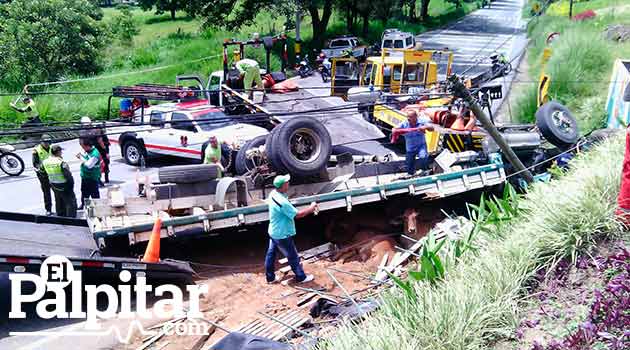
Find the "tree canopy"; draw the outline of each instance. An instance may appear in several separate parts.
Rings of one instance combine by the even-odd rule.
[[[185,11],[189,16],[195,17],[198,11],[200,6],[203,1],[201,0],[139,0],[139,4],[142,9],[146,11],[155,8],[157,14],[161,14],[166,12],[170,12],[171,19],[176,19],[176,11]]]
[[[14,89],[28,83],[58,79],[67,74],[79,74],[83,75],[95,73],[98,69],[99,51],[103,44],[103,31],[98,21],[102,16],[102,12],[89,0],[19,0],[0,5],[0,83],[3,87]]]

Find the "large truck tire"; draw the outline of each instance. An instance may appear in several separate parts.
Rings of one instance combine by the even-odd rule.
[[[200,165],[188,165],[164,167],[158,170],[158,178],[161,183],[193,183],[213,180],[219,176],[219,167],[214,164],[202,164]]]
[[[578,127],[576,119],[566,107],[561,104],[554,101],[551,101],[546,103],[537,110],[536,115],[536,124],[540,131],[547,141],[560,148],[565,148],[576,143],[578,139]]]
[[[332,143],[331,138],[327,130],[322,123],[317,120],[310,117],[297,117],[284,123],[272,133],[272,138],[271,149],[267,151],[271,154],[272,163],[281,163],[288,173],[300,177],[309,176],[319,174],[326,166],[330,158],[332,151]]]
[[[277,138],[277,133],[279,129],[283,127],[286,123],[282,123],[274,128],[266,137],[265,148],[267,155],[267,157],[272,169],[276,172],[280,174],[287,173],[287,170],[279,156],[279,152],[273,152],[275,139]]]
[[[246,173],[251,170],[259,164],[254,160],[248,159],[246,154],[248,150],[254,149],[259,147],[265,145],[268,135],[261,135],[247,142],[241,147],[236,156],[235,163],[235,170],[238,175],[242,175]]]

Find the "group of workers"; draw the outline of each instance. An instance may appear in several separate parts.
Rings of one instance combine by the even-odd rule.
[[[76,158],[80,160],[81,196],[81,205],[77,208],[77,201],[74,189],[74,179],[68,163],[62,157],[63,148],[59,145],[52,145],[53,138],[47,134],[42,135],[40,142],[32,151],[32,164],[39,182],[43,196],[46,215],[53,215],[52,208],[52,191],[55,202],[55,215],[65,217],[76,217],[77,211],[84,208],[86,198],[100,198],[99,187],[103,185],[100,177],[104,174],[106,183],[109,182],[109,141],[103,129],[93,126],[89,117],[82,117],[81,122],[82,127],[79,133],[79,143],[82,151],[76,154]],[[34,118],[39,119],[33,100],[27,97],[23,101],[27,107],[18,108],[11,104],[17,110],[28,113],[36,112],[28,115],[29,120]]]

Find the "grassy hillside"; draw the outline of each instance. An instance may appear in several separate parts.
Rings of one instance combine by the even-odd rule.
[[[530,75],[528,79],[514,82],[518,84],[527,84],[526,92],[517,103],[516,112],[519,121],[528,122],[533,121],[536,108],[537,81],[541,70],[541,60],[547,34],[554,32],[562,33],[552,46],[552,56],[546,67],[546,73],[551,76],[550,97],[568,106],[578,119],[583,134],[593,129],[603,127],[606,119],[604,107],[613,63],[616,58],[630,57],[630,43],[619,43],[607,40],[604,34],[606,27],[613,24],[630,24],[630,7],[622,5],[620,0],[592,0],[594,1],[576,3],[573,14],[589,9],[594,9],[597,15],[594,19],[582,21],[572,21],[564,16],[548,14],[531,20],[528,29],[528,34],[531,41],[528,50],[529,55]],[[613,10],[610,6],[615,4],[621,5]]]
[[[223,39],[228,38],[250,39],[252,33],[257,32],[262,35],[280,31],[285,19],[265,13],[261,14],[254,25],[245,27],[238,31],[201,30],[199,20],[186,17],[184,13],[178,13],[176,21],[171,21],[169,14],[159,15],[133,8],[131,12],[139,32],[129,44],[112,37],[102,57],[103,71],[93,80],[51,86],[47,88],[38,87],[30,90],[54,92],[59,91],[91,91],[104,93],[83,96],[71,95],[38,96],[35,100],[44,120],[74,120],[84,115],[100,118],[105,118],[107,110],[107,93],[113,86],[134,84],[143,82],[160,83],[173,83],[177,74],[198,74],[206,78],[212,71],[222,69],[221,57],[206,58],[221,53]],[[385,26],[379,21],[371,21],[367,42],[373,43],[379,40],[384,27],[396,27],[416,33],[422,32],[460,17],[477,8],[477,3],[466,3],[462,8],[457,8],[451,3],[441,0],[432,0],[430,6],[431,21],[425,24],[411,23],[403,23],[393,20],[389,21]],[[0,123],[19,123],[23,120],[21,115],[12,111],[8,106],[13,97],[0,97]],[[329,36],[346,33],[343,18],[335,15],[329,25]],[[302,34],[307,50],[312,33],[310,20],[306,17],[302,26]],[[103,21],[110,21],[119,11],[113,8],[106,8]],[[250,50],[248,54],[263,63],[264,50]],[[279,68],[280,62],[276,57],[272,57],[272,67]],[[293,46],[291,41],[289,56],[293,57]],[[83,77],[67,77],[68,80]],[[114,109],[118,102],[114,100]]]

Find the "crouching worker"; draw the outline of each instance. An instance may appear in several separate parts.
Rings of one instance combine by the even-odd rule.
[[[298,211],[288,200],[288,194],[290,175],[275,176],[273,184],[276,189],[271,192],[267,200],[269,208],[269,225],[268,232],[270,239],[265,261],[266,279],[268,283],[275,283],[279,281],[275,275],[275,268],[276,252],[279,250],[287,259],[295,276],[295,281],[299,283],[305,283],[313,280],[314,276],[305,274],[303,270],[297,250],[292,237],[296,234],[295,223],[294,219],[304,217],[313,213],[317,210],[317,204],[313,203],[307,208]]]
[[[402,122],[398,127],[393,130],[394,133],[401,133],[405,139],[406,159],[407,174],[412,175],[416,173],[416,156],[418,157],[421,170],[428,170],[429,158],[425,137],[425,131],[432,131],[433,127],[427,124],[423,121],[418,121],[418,117],[415,110],[408,110],[406,113],[407,117],[407,121]]]

